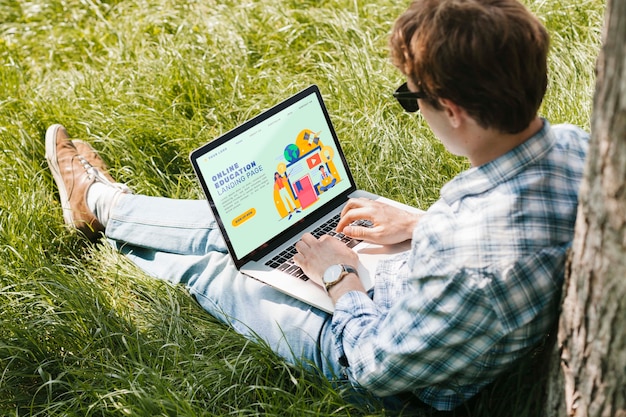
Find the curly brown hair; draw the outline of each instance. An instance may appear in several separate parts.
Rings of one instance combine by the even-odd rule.
[[[415,0],[396,21],[390,39],[391,58],[394,65],[427,95],[427,103],[437,109],[441,108],[437,98],[449,99],[463,108],[484,128],[494,128],[505,133],[519,133],[536,117],[547,87],[547,56],[549,48],[549,35],[542,23],[523,5],[516,0]]]

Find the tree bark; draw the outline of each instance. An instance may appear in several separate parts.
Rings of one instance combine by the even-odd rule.
[[[626,0],[609,0],[607,4],[603,37],[603,46],[597,62],[597,77],[591,128],[591,140],[585,175],[580,192],[579,207],[574,241],[568,266],[556,346],[561,358],[552,361],[546,412],[547,416],[604,417],[626,417]]]

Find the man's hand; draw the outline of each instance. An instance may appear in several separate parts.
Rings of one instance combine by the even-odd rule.
[[[350,237],[359,239],[378,244],[392,244],[402,242],[411,238],[413,230],[419,221],[422,214],[409,212],[382,202],[364,198],[353,198],[348,201],[341,214],[341,218],[337,226],[337,231],[341,232]],[[350,225],[353,221],[362,219],[369,220],[374,225],[371,227],[357,226]]]
[[[327,235],[322,236],[319,240],[309,233],[305,233],[300,241],[296,243],[295,247],[298,252],[293,257],[296,264],[301,267],[305,274],[316,283],[323,286],[322,277],[328,267],[335,264],[346,264],[355,266],[358,265],[358,255],[339,240]]]
[[[358,255],[339,240],[327,235],[323,236],[318,240],[312,235],[308,233],[303,235],[301,240],[297,242],[295,246],[298,252],[294,256],[295,263],[300,266],[308,277],[320,286],[324,287],[322,276],[328,267],[335,264],[347,264],[357,268],[358,262]],[[329,289],[329,295],[335,304],[343,294],[352,291],[357,291],[366,292],[357,274],[350,273],[338,283]]]

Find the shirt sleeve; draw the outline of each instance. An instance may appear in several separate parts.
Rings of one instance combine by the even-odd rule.
[[[363,293],[351,292],[340,298],[336,305],[332,328],[339,348],[349,362],[348,373],[352,381],[381,397],[440,385],[443,390],[472,385],[482,385],[542,338],[554,317],[546,313],[555,301],[563,271],[565,247],[545,249],[501,267],[479,268],[461,268],[451,275],[431,276],[409,279],[400,296],[388,311],[380,307]]]
[[[462,271],[452,277],[428,277],[428,283],[420,282],[421,291],[428,287],[427,294],[410,291],[385,314],[380,314],[374,302],[364,294],[356,292],[348,293],[337,302],[332,328],[339,346],[349,363],[348,372],[354,381],[377,395],[384,396],[434,385],[451,377],[487,351],[496,343],[500,330],[497,317],[484,292],[480,290],[481,282],[490,278],[478,275],[468,276],[467,271]]]

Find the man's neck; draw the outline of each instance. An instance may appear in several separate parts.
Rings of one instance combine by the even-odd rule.
[[[476,167],[492,161],[503,155],[521,144],[525,142],[538,132],[543,126],[543,122],[538,116],[529,124],[527,128],[520,132],[515,134],[507,134],[491,129],[482,129],[476,133],[475,137],[477,145],[471,155],[467,155],[472,166]]]

